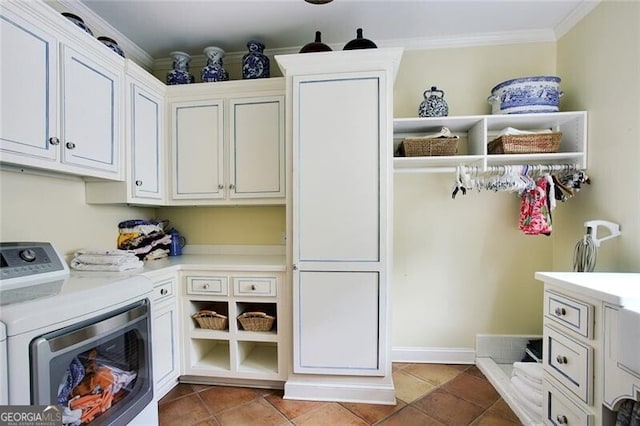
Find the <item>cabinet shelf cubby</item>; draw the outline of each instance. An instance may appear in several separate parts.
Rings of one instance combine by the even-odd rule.
[[[491,166],[517,164],[561,164],[566,163],[575,164],[580,168],[587,168],[587,113],[583,111],[574,112],[498,115],[488,115],[445,117],[411,118],[398,118],[394,120],[394,153],[405,137],[415,137],[437,132],[443,127],[447,127],[455,135],[460,137],[458,155],[448,156],[418,157],[394,157],[394,168],[395,172],[450,172],[460,165],[475,166],[483,170]],[[523,154],[504,154],[490,155],[487,150],[487,145],[500,131],[507,127],[530,131],[546,129],[564,133],[557,153]]]

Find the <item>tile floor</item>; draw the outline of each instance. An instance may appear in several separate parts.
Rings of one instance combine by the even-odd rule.
[[[295,401],[282,399],[282,390],[271,390],[248,388],[179,384],[159,401],[160,426],[180,425],[217,426],[269,426],[292,425],[360,426],[373,425],[398,426],[448,425],[457,426],[465,425],[486,426],[519,425],[519,420],[476,366],[432,364],[393,364],[393,377],[397,401],[395,406],[347,403]]]

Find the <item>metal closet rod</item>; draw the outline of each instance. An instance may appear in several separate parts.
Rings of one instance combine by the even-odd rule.
[[[401,168],[395,169],[395,173],[404,173],[402,174],[415,173],[429,174],[440,173],[456,173],[461,167],[465,171],[476,173],[493,173],[506,171],[506,167],[517,168],[521,168],[525,166],[529,166],[531,171],[552,173],[553,172],[571,170],[576,170],[581,169],[575,164],[529,164],[525,165],[521,164],[519,165],[499,165],[482,167],[484,166],[467,166],[463,165],[456,167],[431,167],[409,168]]]

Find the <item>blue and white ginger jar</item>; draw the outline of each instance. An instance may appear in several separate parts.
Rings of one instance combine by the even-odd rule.
[[[230,79],[228,73],[224,68],[222,59],[224,56],[224,51],[218,47],[212,46],[205,48],[203,51],[207,59],[207,64],[201,71],[201,82],[209,82],[226,81]]]
[[[263,53],[265,45],[258,41],[252,40],[247,43],[247,46],[250,52],[243,56],[242,77],[245,79],[270,78],[270,62],[268,57]]]
[[[189,71],[189,65],[191,58],[187,53],[176,51],[170,53],[173,60],[172,70],[167,73],[167,84],[170,85],[187,84],[195,82],[195,78]]]
[[[418,113],[419,117],[442,117],[448,115],[448,105],[444,98],[444,91],[438,89],[433,85],[430,90],[426,90],[423,94],[424,99],[420,105],[419,104]]]

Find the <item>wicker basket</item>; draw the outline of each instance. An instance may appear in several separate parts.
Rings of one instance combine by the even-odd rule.
[[[192,315],[192,316],[197,322],[200,328],[206,329],[223,330],[227,329],[228,320],[227,316],[219,314],[214,311],[210,310],[201,310]]]
[[[263,312],[245,312],[237,317],[241,324],[244,330],[251,331],[269,331],[273,326],[274,321],[275,317],[268,315]]]
[[[519,135],[504,135],[492,141],[488,144],[488,154],[520,154],[543,153],[553,153],[558,151],[562,135],[561,131],[552,133]]]
[[[459,138],[455,137],[432,138],[420,137],[411,137],[407,138],[404,138],[400,147],[400,154],[405,157],[428,156],[446,156],[455,155],[457,151],[457,146]]]

